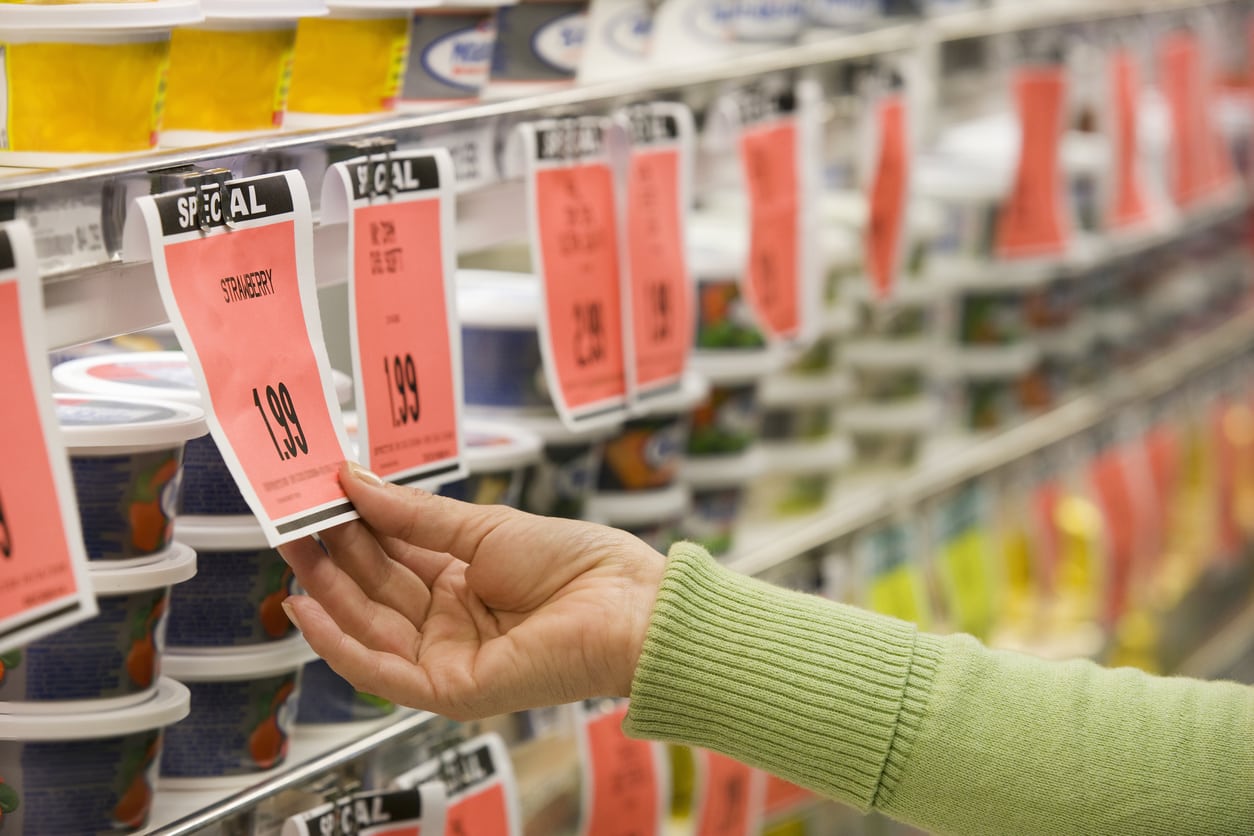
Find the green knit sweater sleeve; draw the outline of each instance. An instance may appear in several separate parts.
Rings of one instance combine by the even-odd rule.
[[[905,623],[734,575],[690,543],[674,546],[635,676],[626,728],[628,734],[714,749],[866,811],[873,808],[926,829],[947,834],[1230,834],[1254,832],[1254,690],[1240,685],[1154,677],[1129,669],[1108,670],[1087,662],[1048,662],[1017,654],[987,650],[971,637],[926,635]]]

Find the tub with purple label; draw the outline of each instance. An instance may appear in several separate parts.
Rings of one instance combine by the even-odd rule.
[[[186,355],[180,351],[126,353],[82,358],[55,366],[53,370],[54,383],[59,391],[112,396],[157,398],[199,406],[201,400],[200,391]],[[203,434],[188,443],[183,453],[182,513],[196,515],[239,515],[252,513],[211,436]],[[353,382],[349,376],[333,370],[335,394],[342,405],[353,398]]]
[[[322,659],[315,659],[304,666],[301,681],[301,692],[295,722],[301,726],[333,725],[376,720],[391,714],[397,709],[394,703],[372,695],[357,691],[352,684],[339,675]]]
[[[70,461],[85,547],[90,560],[117,566],[154,561],[171,543],[174,516],[179,512],[185,445],[208,431],[203,412],[192,404],[126,397],[57,394],[56,411]]]
[[[468,475],[463,479],[444,484],[438,489],[441,495],[476,504],[519,506],[525,469],[540,461],[541,443],[539,436],[509,424],[472,418],[467,420],[464,431],[465,459]]]
[[[764,463],[760,450],[755,447],[736,455],[685,459],[682,478],[691,490],[691,506],[683,521],[682,534],[685,539],[699,543],[715,556],[727,554],[734,546],[735,534],[750,484],[764,472]]]
[[[296,715],[301,669],[316,656],[300,635],[283,641],[229,652],[186,651],[166,656],[166,672],[187,685],[191,695],[191,710],[186,720],[168,732],[161,764],[161,787],[172,789],[202,789],[231,787],[253,781],[260,775],[281,766],[287,758],[292,724]]]
[[[91,579],[99,607],[99,615],[0,656],[0,714],[65,713],[119,709],[152,698],[160,677],[171,588],[187,581],[196,573],[197,557],[192,549],[177,543],[154,563],[123,568],[92,569]]]
[[[157,765],[163,746],[163,731],[188,715],[189,691],[173,679],[162,678],[150,700],[120,709],[87,710],[59,716],[0,714],[0,825],[5,832],[30,836],[61,836],[65,834],[126,833],[142,830],[147,824],[155,790]]]
[[[276,550],[268,546],[262,529],[253,516],[181,516],[175,526],[178,540],[196,549],[199,556],[199,571],[197,577],[173,590],[171,612],[167,629],[167,639],[171,648],[214,648],[227,649],[277,641],[292,635],[294,628],[282,608],[282,603],[295,587],[292,571]]]

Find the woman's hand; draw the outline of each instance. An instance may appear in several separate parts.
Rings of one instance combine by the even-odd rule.
[[[327,554],[310,538],[280,547],[306,595],[289,597],[283,607],[317,653],[360,691],[461,720],[592,697],[627,696],[665,563],[661,555],[630,534],[589,523],[540,517],[499,506],[477,506],[390,484],[350,463],[341,472],[341,482],[362,519],[322,532]]]

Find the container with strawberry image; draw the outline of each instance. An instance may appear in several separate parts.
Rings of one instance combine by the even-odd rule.
[[[147,689],[155,682],[160,672],[159,666],[160,630],[169,599],[169,588],[155,590],[150,594],[148,607],[137,610],[132,620],[131,635],[131,645],[126,656],[125,665],[130,681],[141,689]]]
[[[3,686],[6,678],[10,671],[17,669],[20,665],[22,660],[22,653],[20,649],[14,649],[0,655],[0,686]]]
[[[157,764],[161,746],[161,730],[153,730],[145,735],[137,735],[128,741],[119,772],[119,781],[117,787],[117,801],[112,811],[114,828],[122,830],[138,830],[146,824],[151,807],[157,774]]]
[[[6,782],[2,776],[0,776],[0,831],[5,830],[6,818],[17,811],[20,806],[20,797],[16,788]]]
[[[154,460],[137,473],[132,483],[128,513],[131,535],[131,545],[140,552],[155,552],[167,546],[172,539],[174,518],[178,511],[178,498],[181,481],[180,463],[182,456],[182,448],[171,451],[164,451],[151,455]]]

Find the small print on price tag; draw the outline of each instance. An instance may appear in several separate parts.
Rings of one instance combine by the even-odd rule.
[[[467,741],[399,776],[393,780],[392,787],[399,789],[421,786],[431,782],[442,783],[446,791],[445,836],[476,836],[481,833],[497,836],[522,836],[522,818],[517,783],[506,746],[499,734],[485,734]]]
[[[280,836],[324,836],[328,834],[352,834],[356,836],[443,836],[445,828],[445,790],[442,783],[429,782],[416,787],[405,789],[381,790],[354,793],[287,819]]]
[[[874,134],[875,164],[869,184],[868,202],[870,214],[865,237],[865,253],[866,269],[876,296],[884,300],[892,296],[903,253],[911,158],[906,100],[904,94],[896,93],[882,98],[872,109],[875,126]]]
[[[765,802],[767,774],[723,755],[705,750],[694,750],[697,762],[698,785],[696,795],[696,836],[755,836],[761,831]]]
[[[48,370],[47,347],[43,331],[44,309],[33,240],[25,222],[0,223],[0,389],[5,393],[0,422],[0,456],[6,464],[0,471],[0,655],[97,614],[94,591],[90,580],[72,479],[56,416]]]
[[[348,220],[349,313],[358,409],[360,454],[371,470],[391,482],[405,484],[421,481],[441,483],[464,477],[461,448],[462,365],[460,335],[455,313],[453,228],[455,221],[452,164],[446,152],[441,149],[358,159],[336,164],[332,176],[326,177],[321,205],[324,224]]]
[[[630,324],[624,331],[628,341],[629,388],[638,403],[675,389],[680,384],[694,336],[695,292],[689,274],[686,256],[685,220],[691,201],[693,122],[690,110],[680,103],[659,102],[622,110],[615,119],[627,132],[631,144],[625,174],[624,242],[625,246],[624,320]]]
[[[577,706],[580,753],[583,765],[581,836],[635,836],[662,832],[670,800],[669,763],[664,747],[660,743],[628,738],[621,729],[628,707],[626,701],[587,701]]]
[[[1050,65],[1023,67],[1016,72],[1013,88],[1021,130],[1021,145],[1017,171],[1012,190],[998,220],[997,235],[999,255],[1004,258],[1028,258],[1062,254],[1067,249],[1073,229],[1060,168],[1060,150],[1067,85],[1063,67]]]
[[[610,120],[596,116],[522,123],[519,128],[525,162],[533,264],[543,286],[541,346],[549,387],[562,420],[571,428],[614,424],[625,414],[628,398],[614,176],[607,149]]]
[[[129,259],[152,258],[163,304],[198,381],[212,436],[272,546],[357,518],[338,481],[338,470],[350,450],[331,378],[317,307],[313,269],[312,222],[305,182],[293,171],[140,198],[124,233]]]
[[[1150,219],[1150,209],[1141,172],[1138,112],[1138,104],[1141,93],[1140,71],[1134,55],[1129,50],[1117,50],[1110,55],[1108,67],[1110,88],[1109,131],[1113,156],[1112,179],[1108,209],[1108,225],[1116,230],[1140,225]]]

